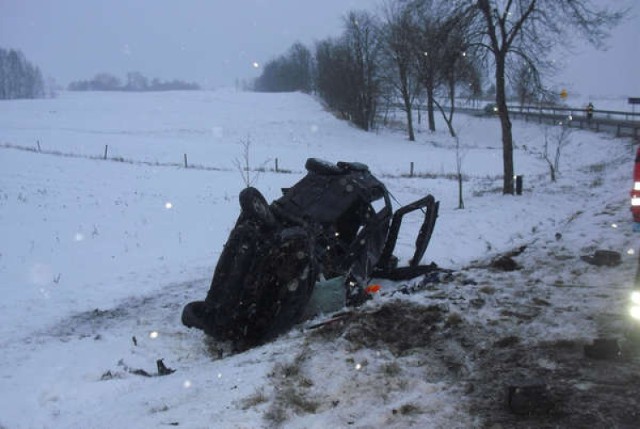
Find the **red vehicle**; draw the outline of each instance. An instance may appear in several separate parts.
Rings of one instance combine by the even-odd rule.
[[[634,173],[634,184],[631,193],[631,209],[633,216],[634,223],[633,230],[640,233],[640,146],[638,148],[635,160]],[[631,295],[631,304],[630,313],[631,317],[637,321],[640,321],[640,259],[638,265],[634,282],[634,288]]]
[[[633,216],[634,224],[634,231],[640,232],[640,147],[639,147],[636,154],[634,170],[634,182],[633,187],[631,193],[631,211]]]

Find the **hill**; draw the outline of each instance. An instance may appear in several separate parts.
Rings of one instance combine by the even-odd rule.
[[[63,93],[58,99],[0,102],[0,292],[0,342],[3,352],[0,426],[11,427],[252,427],[499,427],[536,427],[626,424],[634,418],[638,362],[624,336],[629,326],[625,310],[638,255],[628,205],[634,151],[630,141],[575,130],[561,152],[558,181],[552,183],[543,156],[544,135],[552,136],[555,129],[515,122],[516,171],[524,176],[524,195],[510,198],[500,195],[501,150],[498,121],[493,118],[457,117],[463,160],[465,210],[457,210],[456,154],[454,144],[444,133],[420,134],[417,143],[406,142],[402,134],[389,128],[365,134],[336,119],[311,97],[300,94],[254,94],[225,91],[125,94],[105,93]],[[204,298],[215,263],[239,210],[237,196],[244,184],[233,160],[243,157],[243,142],[247,143],[258,186],[270,201],[284,188],[301,178],[306,157],[366,162],[402,204],[431,192],[441,203],[441,213],[425,260],[455,270],[451,277],[402,283],[382,282],[382,293],[341,323],[315,330],[303,325],[269,345],[237,354],[180,325],[180,310],[187,301]],[[550,388],[554,409],[522,418],[503,409],[505,389],[523,379],[543,380]],[[583,355],[582,346],[601,336],[621,339],[626,360],[592,362]],[[622,253],[622,264],[616,268],[591,266],[579,257],[605,248]],[[402,264],[410,257],[419,219],[411,218],[401,233],[397,252]],[[501,272],[491,261],[509,254],[520,269]],[[165,377],[151,377],[158,359],[177,372]],[[415,177],[407,177],[413,161]]]

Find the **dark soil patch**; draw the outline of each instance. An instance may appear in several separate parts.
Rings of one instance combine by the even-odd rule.
[[[640,397],[640,362],[635,356],[624,360],[596,361],[584,356],[583,344],[569,341],[560,341],[527,346],[517,343],[490,349],[478,356],[473,376],[475,388],[471,396],[471,412],[484,420],[486,429],[498,424],[502,427],[517,428],[629,428],[636,427],[640,419],[640,410],[637,404]],[[528,413],[515,413],[508,402],[514,386],[545,386],[544,403],[531,406]]]
[[[333,339],[341,336],[358,348],[386,348],[397,356],[402,355],[413,349],[429,345],[432,336],[445,319],[446,310],[438,306],[424,306],[399,300],[390,302],[370,312],[355,312],[334,323],[328,324],[314,331],[313,335],[321,336],[325,339]]]

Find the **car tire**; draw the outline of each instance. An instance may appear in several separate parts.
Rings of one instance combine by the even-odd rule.
[[[324,160],[317,158],[308,158],[305,164],[305,167],[307,171],[322,175],[342,175],[347,173],[347,171],[341,168],[336,165]]]
[[[191,328],[196,328],[201,330],[205,330],[206,324],[205,311],[206,313],[206,303],[203,301],[194,301],[187,304],[184,308],[181,316],[181,320],[184,326]]]
[[[255,188],[251,187],[247,187],[240,192],[239,197],[240,206],[244,215],[252,219],[257,220],[270,227],[275,226],[275,218],[271,210],[269,205],[263,195]]]

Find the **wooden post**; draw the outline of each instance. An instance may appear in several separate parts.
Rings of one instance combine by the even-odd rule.
[[[279,172],[278,158],[275,158],[275,172]]]
[[[411,162],[410,165],[410,177],[413,177],[414,175],[414,162]]]
[[[108,145],[105,145],[104,156],[105,161],[107,159],[108,151]]]
[[[516,185],[516,195],[522,195],[523,185],[523,175],[518,175],[517,174],[515,183]]]
[[[184,167],[187,168],[188,168],[188,164],[187,155],[185,152],[184,157]]]
[[[41,152],[41,148],[39,140],[37,140],[37,144],[38,152]]]

